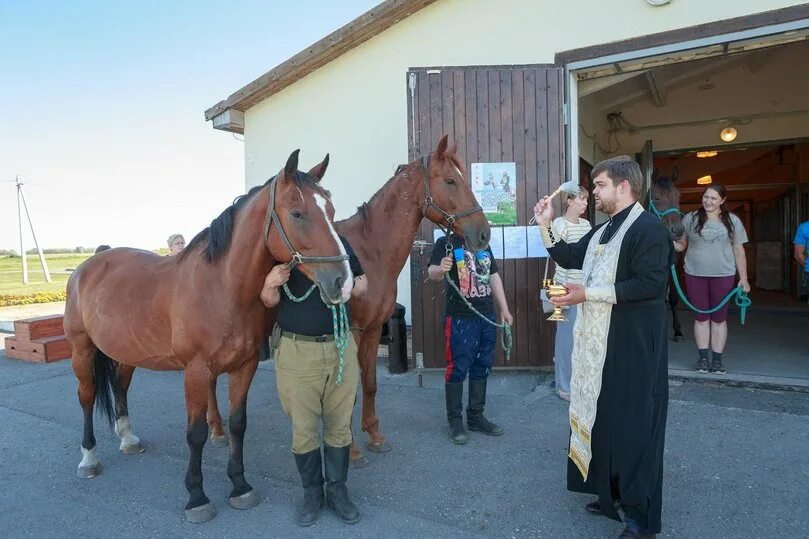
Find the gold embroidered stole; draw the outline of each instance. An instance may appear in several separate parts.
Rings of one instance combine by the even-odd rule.
[[[569,455],[586,481],[592,456],[591,435],[597,412],[597,404],[601,389],[602,373],[607,351],[607,341],[613,304],[605,301],[588,300],[581,304],[574,327],[574,343],[572,355],[571,401],[569,409],[571,432]],[[621,245],[626,232],[643,211],[642,205],[636,203],[614,236],[604,245],[599,244],[606,227],[602,228],[593,235],[588,245],[582,270],[584,287],[612,287],[615,283],[616,274]]]

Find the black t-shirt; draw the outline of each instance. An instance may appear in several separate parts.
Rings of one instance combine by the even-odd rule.
[[[498,266],[490,248],[479,252],[475,255],[466,249],[461,238],[452,234],[452,255],[455,262],[448,274],[452,280],[472,306],[483,314],[494,314],[494,308],[489,281],[490,276],[498,272]],[[454,317],[463,318],[478,316],[470,310],[452,287],[445,283],[446,300],[445,315]],[[434,244],[429,264],[438,266],[446,255],[447,237],[440,237]],[[462,249],[464,263],[460,278],[457,259],[455,253],[456,249]]]
[[[334,331],[333,316],[332,311],[322,301],[319,290],[315,289],[307,299],[299,303],[293,301],[288,298],[285,290],[281,289],[277,322],[282,330],[300,335],[313,336],[332,335]],[[314,283],[297,269],[292,269],[287,285],[291,293],[298,297],[305,295],[312,287]],[[349,264],[354,277],[364,276],[364,272],[359,261],[347,240],[341,236],[341,240],[349,257]]]

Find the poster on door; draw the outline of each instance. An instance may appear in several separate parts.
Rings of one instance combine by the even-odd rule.
[[[473,191],[490,224],[500,226],[516,225],[517,221],[516,202],[517,183],[516,170],[516,162],[503,162],[499,163],[471,163],[471,183]]]

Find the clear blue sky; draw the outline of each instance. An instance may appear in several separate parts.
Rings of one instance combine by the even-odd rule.
[[[101,243],[152,249],[163,246],[168,235],[179,231],[189,240],[244,190],[243,145],[232,134],[213,130],[203,116],[204,110],[302,49],[376,5],[378,0],[160,1],[0,0],[0,248],[19,250],[15,187],[10,181],[20,174],[41,247],[95,246]],[[26,228],[26,250],[34,245]]]

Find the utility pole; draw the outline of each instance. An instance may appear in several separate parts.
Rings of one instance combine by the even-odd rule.
[[[44,255],[38,243],[35,233],[31,217],[25,200],[20,177],[16,175],[15,182],[17,189],[18,218],[20,237],[20,244],[23,278],[23,283],[28,285],[28,274],[27,259],[24,244],[24,240],[22,218],[22,210],[24,209],[41,264],[45,278],[48,283],[52,281]]]

